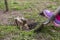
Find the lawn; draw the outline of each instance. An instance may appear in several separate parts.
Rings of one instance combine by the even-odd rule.
[[[11,26],[3,25],[1,26],[0,24],[0,40],[60,40],[60,28],[56,28],[52,26],[54,25],[47,26],[42,29],[40,33],[38,33],[38,34],[33,32],[33,30],[29,31],[23,31],[19,30],[16,26],[13,26],[9,25]],[[39,14],[42,10],[47,9],[52,10],[50,11],[55,11],[55,10],[60,4],[60,0],[8,0],[8,4],[10,12],[12,9],[12,11],[15,10],[22,12],[19,14],[23,14],[25,18],[31,18],[35,19],[36,22],[42,22],[47,19],[41,16],[39,16]],[[4,10],[3,11],[5,10],[4,1],[5,0],[0,0],[0,10]],[[38,24],[38,25],[39,26],[41,23]],[[6,15],[7,15],[7,14],[6,13]]]

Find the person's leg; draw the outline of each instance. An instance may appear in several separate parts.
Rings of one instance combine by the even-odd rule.
[[[53,22],[54,26],[56,27],[60,27],[60,24],[58,24],[55,22]]]

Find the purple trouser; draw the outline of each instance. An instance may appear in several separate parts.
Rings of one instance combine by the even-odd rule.
[[[52,17],[53,14],[54,13],[48,10],[45,10],[43,11],[46,18],[47,16],[48,20],[51,16]]]

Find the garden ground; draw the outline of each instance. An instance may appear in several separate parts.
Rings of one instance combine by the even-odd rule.
[[[16,28],[18,27],[9,25],[6,24],[10,24],[10,23],[12,19],[13,18],[17,16],[23,16],[28,19],[28,18],[32,18],[35,19],[36,22],[43,22],[41,21],[47,20],[43,17],[38,15],[41,11],[45,9],[50,9],[48,10],[54,11],[60,4],[60,0],[8,0],[9,10],[9,12],[4,13],[5,9],[4,2],[3,0],[0,0],[0,10],[1,8],[0,13],[0,24],[2,24],[0,27],[0,40],[60,40],[60,29],[59,31],[60,28],[54,28],[53,25],[49,26],[50,27],[47,26],[42,29],[40,33],[37,34],[33,32],[33,30],[26,32],[27,31],[22,31]],[[40,23],[40,24],[41,24],[42,23]]]

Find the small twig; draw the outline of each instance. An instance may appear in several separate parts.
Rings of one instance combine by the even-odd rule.
[[[8,5],[7,0],[3,0],[5,1],[5,5],[6,9],[5,12],[8,12],[9,8],[8,10]]]

